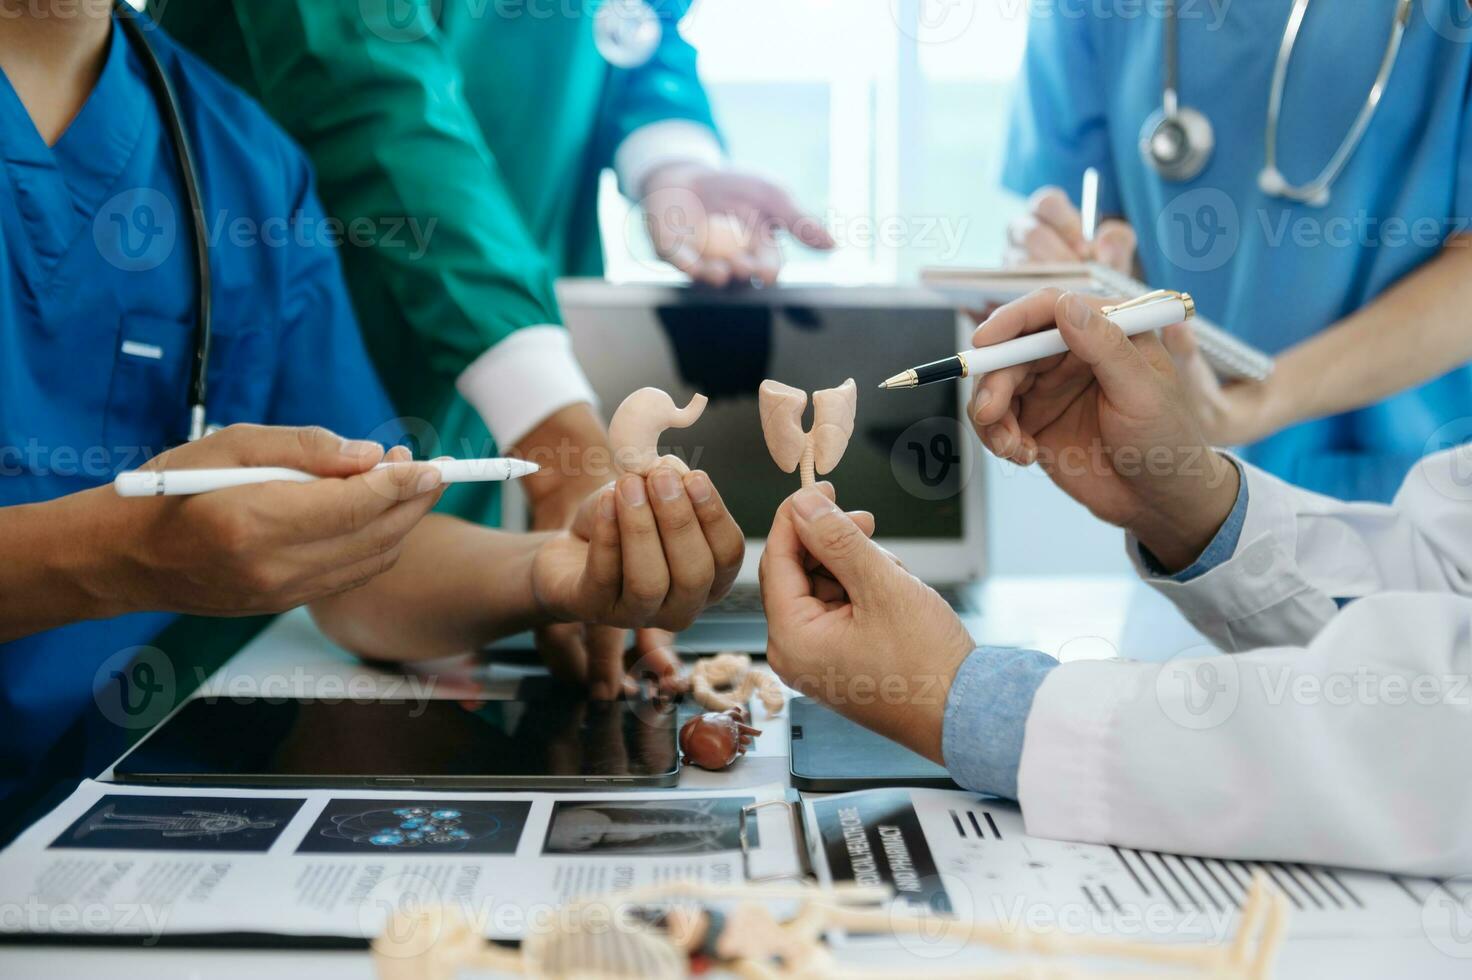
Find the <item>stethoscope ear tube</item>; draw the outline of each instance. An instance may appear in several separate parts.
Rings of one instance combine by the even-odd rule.
[[[212,282],[205,213],[198,179],[199,175],[191,143],[183,123],[180,105],[167,73],[147,39],[136,12],[120,0],[114,0],[115,14],[141,60],[149,77],[149,83],[169,134],[181,182],[187,201],[195,258],[196,283],[195,310],[195,346],[190,368],[187,440],[194,441],[206,435],[208,370],[212,335]]]

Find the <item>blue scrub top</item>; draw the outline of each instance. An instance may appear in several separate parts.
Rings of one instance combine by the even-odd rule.
[[[1291,6],[1290,0],[1236,0],[1230,3],[1180,2],[1180,101],[1205,113],[1216,130],[1216,149],[1204,172],[1188,183],[1167,182],[1142,161],[1138,147],[1142,123],[1161,105],[1163,34],[1159,3],[1145,3],[1134,16],[1095,17],[1087,5],[1062,2],[1035,7],[1003,177],[1007,187],[1024,194],[1054,183],[1076,195],[1084,168],[1098,166],[1103,178],[1102,210],[1126,216],[1139,236],[1142,267],[1152,285],[1191,291],[1203,312],[1254,345],[1276,354],[1359,309],[1436,255],[1448,235],[1472,232],[1472,70],[1472,19],[1463,0],[1417,0],[1381,106],[1323,209],[1265,196],[1256,185],[1264,160],[1266,110],[1275,58]],[[1465,419],[1472,414],[1472,371],[1464,367],[1365,409],[1292,427],[1248,449],[1248,459],[1295,483],[1345,499],[1389,500],[1416,458],[1468,435]],[[1394,0],[1310,3],[1287,79],[1278,146],[1280,170],[1294,183],[1307,183],[1327,165],[1364,103],[1390,37]]]
[[[136,51],[115,24],[110,52],[95,91],[55,147],[46,147],[11,86],[0,73],[0,265],[0,506],[40,502],[103,485],[115,474],[182,440],[187,424],[188,370],[194,347],[194,252],[171,141]],[[348,436],[397,441],[400,427],[363,348],[339,269],[332,232],[315,197],[306,159],[254,104],[155,29],[148,30],[151,43],[172,78],[195,150],[211,238],[214,320],[209,386],[209,422],[326,426]],[[173,619],[166,613],[145,613],[72,625],[0,645],[0,799],[36,768],[39,757],[80,717],[132,647],[145,644]]]

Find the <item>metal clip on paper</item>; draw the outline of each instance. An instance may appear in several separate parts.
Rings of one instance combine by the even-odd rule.
[[[755,884],[782,881],[810,882],[815,879],[807,846],[800,799],[794,792],[786,799],[759,801],[743,805],[739,814],[739,841],[741,853],[743,875],[749,884]],[[777,807],[785,809],[792,827],[794,846],[797,855],[799,871],[753,876],[751,868],[751,848],[748,831],[749,816],[763,809]]]

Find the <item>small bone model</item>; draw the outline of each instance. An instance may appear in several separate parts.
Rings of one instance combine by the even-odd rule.
[[[762,430],[771,455],[779,468],[788,474],[801,467],[801,485],[805,488],[813,486],[817,474],[828,474],[838,465],[854,431],[858,388],[850,377],[839,387],[815,392],[812,397],[814,408],[812,429],[804,433],[802,419],[808,396],[802,391],[773,380],[764,380],[759,389],[759,402]]]
[[[1268,980],[1287,930],[1287,899],[1259,874],[1253,878],[1233,936],[1220,944],[1180,944],[1029,928],[1024,920],[961,920],[908,912],[890,905],[890,890],[885,887],[727,884],[672,881],[563,906],[515,950],[489,945],[476,934],[461,906],[423,906],[397,912],[372,945],[379,980],[452,980],[463,972],[498,972],[557,980],[681,980],[713,960],[732,975],[765,980],[863,978],[890,980],[917,976],[917,967],[864,968],[836,958],[824,939],[828,932],[900,936],[986,947],[1022,960],[935,973],[984,980],[1117,978],[1127,976],[1201,980]],[[773,903],[796,904],[796,914],[783,920],[768,907]]]
[[[683,753],[682,762],[712,771],[728,769],[739,756],[745,753],[754,736],[761,734],[759,730],[748,725],[749,716],[743,707],[735,707],[723,712],[706,712],[687,721],[679,731],[679,743]]]
[[[678,408],[669,394],[657,388],[645,387],[632,393],[622,402],[610,421],[609,434],[616,464],[623,472],[646,476],[661,462],[681,473],[689,473],[689,467],[675,455],[659,456],[658,439],[666,429],[691,427],[703,414],[708,400],[703,394],[695,394],[685,409]]]
[[[779,682],[770,674],[754,669],[749,654],[728,652],[697,660],[691,669],[691,696],[708,711],[725,712],[735,708],[745,709],[753,693],[757,695],[770,718],[781,712],[785,699]]]

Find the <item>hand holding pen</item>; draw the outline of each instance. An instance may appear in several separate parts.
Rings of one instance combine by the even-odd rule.
[[[999,309],[974,334],[973,341],[977,346],[949,357],[917,366],[890,377],[879,385],[880,389],[892,390],[981,376],[1017,368],[1047,358],[1066,353],[1070,348],[1060,330],[1051,329],[1051,319],[1031,328],[1004,335],[995,330],[988,333],[986,327],[996,319]],[[1150,332],[1191,319],[1195,314],[1195,304],[1190,295],[1167,290],[1157,290],[1130,300],[1100,307],[1100,312],[1109,319],[1127,336]]]
[[[1042,335],[1057,339],[1063,352],[994,370],[976,377],[967,413],[984,445],[997,456],[1024,465],[1037,461],[1041,451],[1069,446],[1071,437],[1059,429],[1070,421],[1084,430],[1107,429],[1117,421],[1169,415],[1167,402],[1184,401],[1170,354],[1153,328],[1134,332],[1118,323],[1119,314],[1104,300],[1045,288],[1004,306],[974,331],[973,342],[985,349],[1001,349]],[[1155,433],[1143,444],[1180,444],[1181,433]],[[1147,303],[1135,309],[1168,309],[1157,303]],[[1178,323],[1157,325],[1168,330],[1186,329]],[[1199,427],[1187,442],[1200,444]],[[1182,412],[1194,428],[1195,416]]]
[[[984,446],[998,457],[1022,465],[1038,464],[1059,487],[1103,521],[1128,529],[1147,544],[1168,567],[1182,568],[1197,556],[1237,496],[1238,471],[1235,465],[1210,447],[1176,373],[1175,362],[1153,330],[1130,337],[1100,311],[1101,301],[1055,290],[1040,290],[1001,308],[975,332],[974,343],[1001,343],[1056,326],[1068,352],[983,375],[975,383],[967,413]],[[1167,333],[1186,328],[1177,323],[1166,328]],[[1215,525],[1201,515],[1217,515]]]

